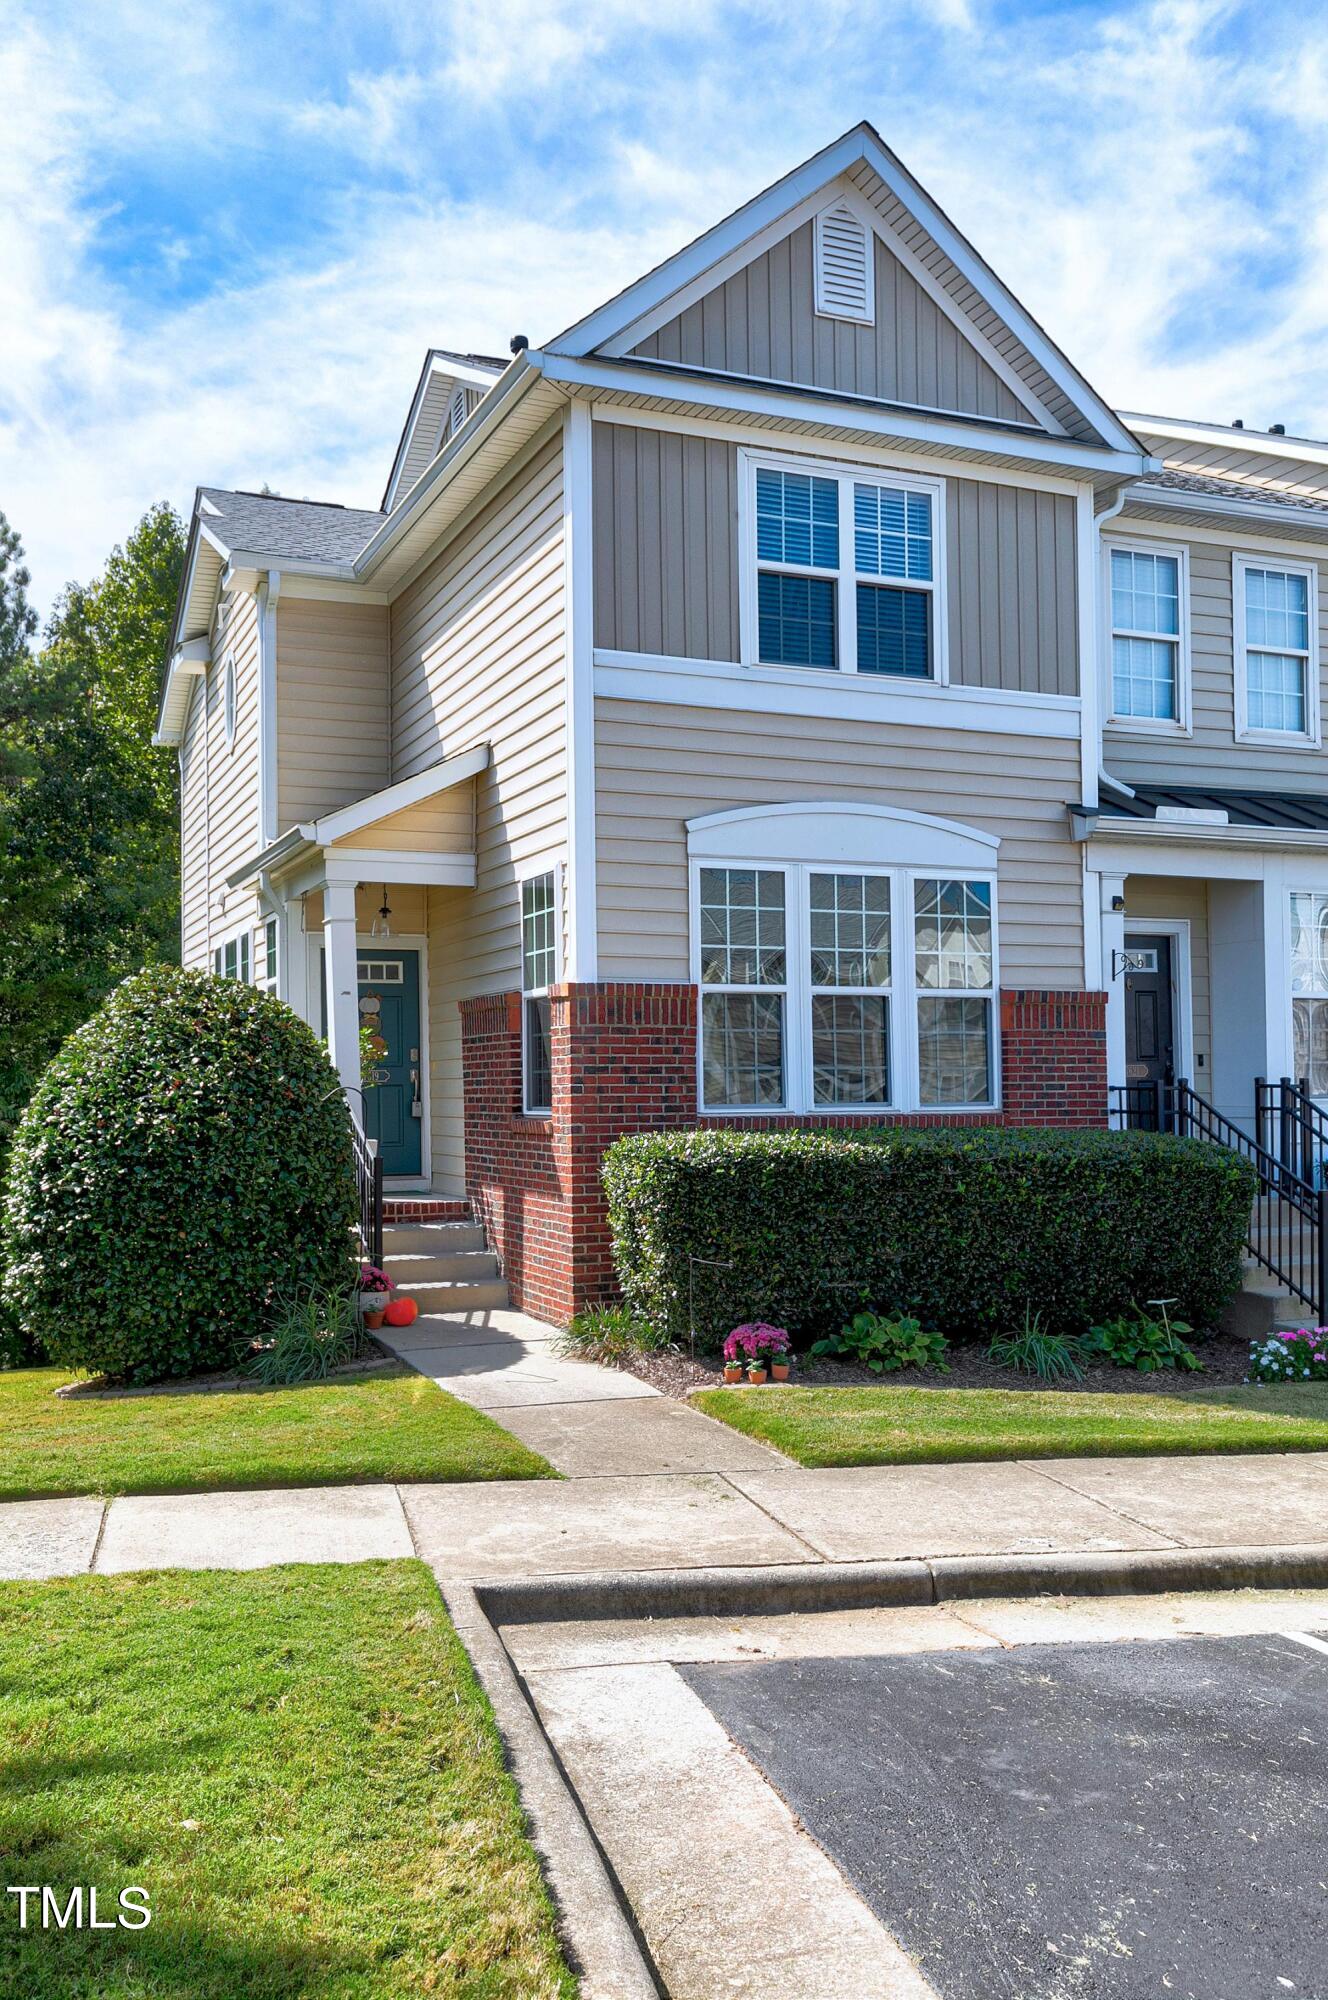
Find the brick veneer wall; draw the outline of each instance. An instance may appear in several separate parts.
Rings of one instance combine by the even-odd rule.
[[[606,1146],[624,1132],[709,1126],[758,1130],[873,1125],[883,1121],[874,1114],[774,1115],[734,1119],[697,1116],[696,989],[678,984],[601,984],[555,987],[551,996],[552,1114],[530,1118],[522,1112],[521,999],[516,992],[462,1002],[467,1190],[475,1215],[500,1259],[515,1304],[537,1316],[563,1325],[580,1305],[612,1299],[615,1288],[599,1169]],[[916,1125],[1099,1125],[1106,1122],[1105,994],[1004,990],[1001,994],[1002,1110],[990,1114],[913,1114],[888,1121]]]

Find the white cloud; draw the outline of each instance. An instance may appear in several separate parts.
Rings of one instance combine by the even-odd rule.
[[[1313,19],[1281,13],[1252,64],[1239,51],[1256,18],[1249,7],[1183,0],[1012,15],[959,0],[891,0],[867,11],[840,0],[812,12],[785,0],[679,0],[662,21],[626,0],[590,9],[562,0],[308,6],[283,22],[286,43],[215,0],[167,20],[141,0],[63,17],[59,1],[21,20],[0,56],[0,347],[0,504],[24,534],[42,607],[69,576],[89,574],[155,497],[186,504],[196,482],[258,486],[376,505],[423,351],[431,343],[504,352],[514,330],[539,341],[574,319],[866,114],[1104,394],[1127,406],[1328,427],[1328,185],[1324,146],[1326,60]],[[221,271],[189,214],[166,214],[151,241],[166,290],[141,299],[104,254],[113,231],[140,214],[140,184],[147,169],[233,209],[238,255]],[[251,220],[232,177],[256,165],[283,197]],[[168,285],[179,272],[204,292],[178,304]]]

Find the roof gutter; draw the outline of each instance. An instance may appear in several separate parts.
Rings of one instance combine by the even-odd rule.
[[[1129,498],[1151,505],[1217,515],[1233,515],[1245,522],[1263,521],[1286,526],[1295,525],[1302,529],[1317,528],[1321,540],[1328,544],[1328,502],[1318,511],[1292,504],[1190,492],[1184,489],[1150,486],[1145,478],[1134,488]]]

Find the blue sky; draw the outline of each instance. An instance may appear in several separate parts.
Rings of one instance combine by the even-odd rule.
[[[42,611],[69,577],[89,575],[156,497],[186,507],[196,482],[258,486],[376,506],[425,346],[504,351],[514,330],[539,343],[863,116],[870,119],[1100,390],[1120,406],[1328,434],[1328,46],[1316,8],[1189,1],[917,0],[917,4],[582,0],[361,0],[271,5],[0,0],[0,506],[23,533]]]

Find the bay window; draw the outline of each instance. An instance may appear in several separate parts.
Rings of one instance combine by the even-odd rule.
[[[701,1007],[701,1098],[704,1111],[892,1110],[993,1107],[996,1101],[994,1008],[996,973],[994,889],[990,878],[903,868],[793,864],[754,866],[703,862],[694,870],[695,960]]]
[[[1315,574],[1309,566],[1280,563],[1276,567],[1238,555],[1233,560],[1233,601],[1235,632],[1235,690],[1236,734],[1299,743],[1320,741]]]
[[[944,488],[938,479],[743,454],[744,563],[754,586],[743,591],[743,658],[757,665],[810,668],[918,680],[946,679],[943,606]]]
[[[1296,891],[1291,894],[1291,979],[1294,1076],[1305,1083],[1311,1097],[1328,1100],[1328,893]]]

